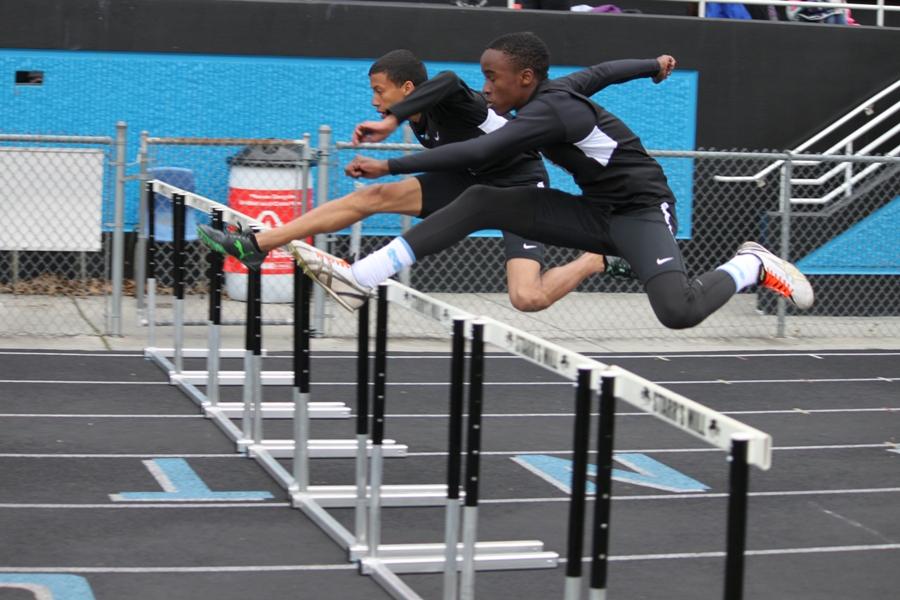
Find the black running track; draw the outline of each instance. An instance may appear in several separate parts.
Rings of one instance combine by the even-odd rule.
[[[347,562],[344,553],[297,510],[290,508],[286,495],[253,460],[236,455],[232,444],[155,366],[136,353],[0,351],[0,599],[169,600],[280,598],[353,600],[387,598],[387,593]],[[764,600],[896,600],[900,586],[900,373],[900,351],[853,351],[595,355],[604,362],[617,364],[774,436],[773,466],[767,473],[752,468],[744,598]],[[725,455],[620,401],[616,425],[617,478],[613,490],[609,599],[701,600],[722,598],[728,469]],[[479,540],[543,540],[547,549],[565,554],[566,495],[549,472],[523,466],[533,460],[567,459],[571,446],[573,385],[516,357],[487,355]],[[385,459],[385,483],[443,483],[445,475],[449,354],[392,353],[389,359],[386,436],[409,446],[408,457]],[[544,600],[563,596],[564,567],[551,570],[477,572],[475,593],[482,599]],[[443,508],[384,508],[383,543],[443,541]],[[313,354],[312,401],[354,401],[354,356],[332,352]],[[311,484],[352,484],[352,460],[313,459]],[[313,438],[353,438],[355,420],[313,421]],[[424,598],[441,598],[441,575],[403,575],[403,579]],[[284,438],[291,434],[289,421],[265,420],[265,437]],[[265,387],[265,401],[289,400],[289,388]],[[289,370],[288,358],[264,358],[264,370]],[[329,509],[351,531],[354,517],[349,509]],[[240,388],[223,388],[223,400],[239,400]],[[642,480],[628,484],[625,478],[643,464]],[[186,465],[191,476],[164,479]],[[202,360],[186,360],[186,369],[204,369]],[[240,361],[225,361],[224,369],[240,369]],[[193,500],[177,498],[185,490]]]

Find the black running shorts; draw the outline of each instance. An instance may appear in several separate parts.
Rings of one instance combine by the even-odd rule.
[[[478,184],[497,185],[493,182],[466,172],[430,172],[416,175],[421,187],[422,197],[422,211],[419,217],[424,218],[446,206],[471,186]],[[543,244],[525,239],[515,234],[507,232],[502,232],[506,259],[517,258],[523,258],[533,260],[544,266],[544,251]]]

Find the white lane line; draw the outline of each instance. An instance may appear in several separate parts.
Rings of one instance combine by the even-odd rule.
[[[606,359],[653,359],[666,360],[682,358],[739,358],[744,359],[758,357],[810,357],[814,358],[829,357],[867,357],[900,356],[900,352],[889,350],[883,351],[859,352],[842,352],[788,353],[769,352],[753,353],[727,353],[723,354],[709,353],[696,353],[680,354],[676,353],[652,354],[602,354],[587,352],[581,352],[584,356],[602,361]],[[452,354],[441,352],[423,354],[395,354],[389,353],[386,357],[396,359],[449,359]],[[314,355],[312,359],[329,360],[327,359],[356,360],[356,353],[350,353],[326,355]],[[484,356],[489,359],[508,359],[525,360],[517,356],[506,353],[487,351]],[[271,355],[266,358],[287,360],[291,359],[291,355]]]
[[[57,459],[117,459],[178,458],[246,458],[244,454],[206,453],[182,453],[172,454],[132,453],[115,454],[115,453],[80,454],[70,453],[0,453],[0,458]],[[884,442],[883,443],[867,444],[823,445],[773,447],[773,451],[809,451],[830,450],[891,449],[897,447],[894,443]],[[655,454],[678,453],[722,453],[719,448],[679,448],[623,449],[614,451],[618,453],[636,453]],[[565,456],[571,454],[571,450],[522,450],[518,451],[482,451],[481,455],[494,456],[506,456],[539,454],[560,455]],[[442,451],[432,452],[408,452],[405,456],[426,457],[442,457],[448,454]],[[596,450],[589,450],[589,454],[595,454]]]
[[[153,382],[143,381],[109,381],[87,380],[63,380],[9,379],[0,379],[0,384],[55,384],[78,385],[149,385],[170,386],[170,383],[166,381]]]
[[[223,503],[201,502],[170,503],[99,504],[53,503],[0,503],[0,509],[15,509],[19,510],[40,509],[66,510],[79,509],[105,510],[110,509],[207,509],[230,508],[291,508],[293,504],[286,502],[227,502]],[[889,494],[900,493],[900,486],[886,488],[872,488],[821,490],[794,490],[763,492],[751,492],[747,495],[754,497],[774,497]],[[680,494],[613,495],[612,499],[618,502],[695,499],[720,499],[729,497],[727,493],[710,493]],[[494,504],[498,505],[515,504],[567,503],[571,500],[567,495],[557,497],[531,497],[480,499],[480,504]],[[588,495],[589,502],[592,495]]]
[[[794,490],[763,492],[750,492],[748,496],[759,497],[823,496],[834,495],[889,494],[900,493],[900,487],[889,487],[887,488],[872,488],[821,490]],[[612,499],[616,501],[641,501],[664,500],[697,499],[713,499],[728,498],[728,493],[701,493],[626,495],[613,495]],[[567,495],[559,497],[510,498],[490,499],[480,499],[479,504],[521,504],[544,503],[563,503],[571,501]]]
[[[870,378],[819,378],[815,379],[805,378],[783,379],[763,379],[741,380],[704,380],[662,381],[654,382],[660,385],[683,385],[706,384],[749,384],[772,383],[847,383],[874,382],[893,382],[900,381],[899,377],[874,377]]]
[[[584,356],[602,358],[618,358],[622,359],[635,358],[654,358],[665,357],[670,359],[675,358],[740,358],[745,359],[759,357],[810,357],[814,358],[831,357],[867,357],[900,356],[900,351],[876,351],[874,352],[826,352],[804,353],[735,353],[719,354],[705,353],[683,354],[645,354],[629,355],[625,354],[611,355],[584,353]]]
[[[72,413],[0,413],[0,418],[52,418],[125,419],[205,419],[205,415],[197,414],[94,414]],[[780,414],[807,415],[811,414],[900,412],[900,406],[894,408],[886,407],[831,409],[804,409],[798,408],[777,410],[719,411],[725,415],[757,415]],[[515,418],[574,417],[574,413],[562,412],[547,412],[543,413],[492,413],[482,414],[483,418]],[[387,418],[412,419],[446,419],[450,417],[446,414],[425,414],[405,413],[397,414],[387,413]],[[617,412],[615,417],[637,417],[654,416],[646,412]],[[591,417],[596,417],[599,413],[591,413]]]
[[[99,574],[114,573],[208,573],[231,572],[270,572],[352,570],[358,570],[358,565],[350,563],[346,564],[290,565],[251,565],[191,567],[65,567],[58,566],[52,567],[0,567],[0,573],[94,573]]]
[[[44,351],[34,352],[12,351],[0,351],[0,355],[27,356],[59,356],[82,357],[132,357],[143,358],[144,354],[139,352],[131,353],[88,353],[66,352],[54,352]]]
[[[832,409],[803,409],[799,408],[772,410],[717,411],[721,414],[726,415],[755,415],[778,414],[789,414],[798,415],[838,413],[900,412],[900,406],[893,408],[887,407]],[[519,418],[542,417],[574,417],[574,413],[562,412],[552,412],[550,413],[487,413],[482,415],[483,418],[503,418],[510,417]],[[419,418],[448,418],[447,414],[423,414],[405,413],[397,414],[387,413],[386,418],[406,418],[410,419]],[[615,417],[631,417],[656,416],[646,412],[616,412]],[[591,413],[591,417],[596,417],[599,413]]]
[[[59,566],[21,567],[0,567],[0,573],[92,573],[96,574],[135,573],[207,573],[230,572],[268,572],[341,571],[358,570],[358,565],[350,563],[335,564],[303,565],[263,565],[172,567],[63,567]],[[744,551],[746,556],[753,556],[832,553],[895,550],[900,549],[900,544],[876,544],[872,545],[837,546],[751,550]],[[722,558],[726,553],[719,551],[710,552],[693,552],[610,556],[608,560],[617,562],[636,561],[692,559]],[[582,561],[589,561],[591,557],[583,557]],[[561,557],[559,562],[566,562],[565,558]]]
[[[93,418],[97,419],[104,418],[129,418],[141,419],[148,418],[171,419],[205,419],[204,415],[196,414],[87,414],[65,413],[7,413],[5,414],[0,414],[0,418]]]
[[[584,356],[600,360],[607,359],[654,359],[667,361],[680,358],[738,358],[773,357],[808,357],[820,359],[824,357],[867,357],[900,356],[900,352],[883,351],[881,352],[826,352],[804,353],[732,353],[720,354],[710,353],[688,354],[601,354],[582,352]],[[144,353],[111,353],[41,352],[0,351],[0,355],[15,356],[47,356],[117,358],[144,358]],[[426,354],[388,354],[388,358],[399,359],[449,359],[451,354],[439,352]],[[356,360],[356,353],[350,353],[313,356],[313,359],[324,360],[334,359],[341,360]],[[506,353],[486,352],[486,358],[495,359],[513,359],[522,360],[520,357]],[[268,359],[291,360],[291,355],[269,355]]]
[[[858,545],[846,546],[832,546],[797,548],[750,550],[745,551],[745,556],[766,556],[831,553],[862,552],[893,550],[900,550],[900,544],[895,543],[887,544]],[[610,556],[609,561],[633,561],[658,560],[713,558],[721,558],[725,556],[725,552],[716,551],[712,552],[680,553]],[[582,560],[590,560],[589,556]]]
[[[812,379],[808,378],[774,379],[728,380],[723,379],[707,380],[658,380],[652,382],[661,385],[672,386],[679,385],[693,385],[716,384],[721,385],[744,384],[781,383],[840,383],[885,382],[890,383],[900,381],[900,377],[871,377],[869,378],[826,378]],[[0,384],[55,384],[78,385],[150,385],[171,386],[170,382],[120,381],[62,380],[38,380],[0,379]],[[558,381],[485,381],[482,385],[489,386],[566,386],[570,387],[574,384],[566,379]],[[449,383],[444,381],[432,382],[403,382],[387,381],[388,386],[427,387],[448,387]],[[324,381],[315,383],[314,386],[357,386],[356,381]]]
[[[793,446],[773,447],[772,451],[808,451],[831,450],[862,449],[870,449],[874,448],[889,449],[894,448],[898,445],[888,442],[872,444],[815,445],[807,446]],[[615,453],[635,453],[654,454],[677,453],[722,453],[723,451],[717,448],[672,448],[624,449],[616,450]],[[572,450],[523,450],[521,451],[483,451],[479,453],[483,456],[506,456],[539,454],[560,455],[570,455]],[[418,456],[422,457],[433,456],[446,456],[447,452],[408,452],[406,456]],[[589,450],[589,454],[596,454],[596,450]]]
[[[61,504],[39,503],[0,503],[0,509],[133,509],[166,509],[201,508],[205,509],[232,508],[291,508],[291,504],[287,502],[227,502],[223,503],[211,502],[200,503],[192,502],[181,503],[173,502],[171,503],[148,503],[126,504]]]
[[[246,455],[235,453],[188,453],[166,454],[142,453],[123,453],[119,454],[111,453],[100,453],[94,454],[78,453],[1,453],[0,458],[33,458],[42,459],[46,458],[85,459],[105,458],[120,459],[132,459],[136,458],[140,459],[155,458],[241,458],[246,459]]]

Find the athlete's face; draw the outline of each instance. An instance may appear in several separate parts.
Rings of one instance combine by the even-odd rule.
[[[370,86],[373,92],[372,101],[373,107],[383,116],[393,105],[402,100],[415,88],[412,82],[408,81],[401,85],[398,85],[391,81],[384,72],[380,72],[370,75]]]
[[[499,50],[486,49],[481,57],[481,68],[485,79],[483,87],[483,92],[488,102],[497,113],[504,114],[525,104],[538,83],[531,68],[520,69],[515,65],[507,54]]]

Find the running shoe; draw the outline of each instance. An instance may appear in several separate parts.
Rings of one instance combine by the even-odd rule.
[[[250,269],[258,272],[268,253],[259,250],[253,238],[253,232],[243,229],[237,224],[235,232],[221,231],[204,224],[198,224],[197,229],[198,238],[208,247],[214,251],[235,257]]]
[[[348,310],[353,311],[359,309],[372,294],[373,290],[358,283],[353,275],[350,264],[341,259],[301,242],[294,242],[287,246],[304,273],[317,283],[340,304]]]
[[[791,263],[776,256],[760,244],[747,241],[736,250],[738,255],[749,254],[759,258],[762,264],[759,277],[758,285],[769,289],[789,299],[798,309],[809,309],[814,303],[814,292],[807,278]]]
[[[638,279],[637,275],[632,269],[630,264],[623,258],[616,256],[604,255],[604,264],[605,266],[603,274],[613,278],[628,279]]]

